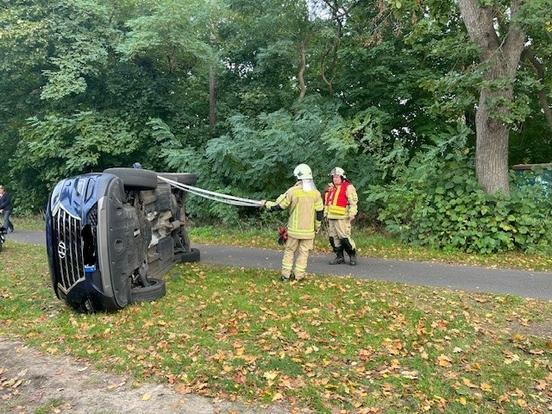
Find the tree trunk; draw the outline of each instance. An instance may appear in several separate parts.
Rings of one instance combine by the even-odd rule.
[[[333,88],[333,80],[326,77],[325,68],[325,61],[326,57],[325,55],[322,59],[320,71],[321,78],[328,87],[328,92],[330,96],[333,96],[334,91]]]
[[[492,89],[487,86],[483,86],[480,92],[480,98],[476,113],[476,174],[479,182],[484,191],[489,194],[500,192],[509,195],[508,166],[508,153],[509,127],[502,121],[510,112],[509,106],[513,100],[513,82],[515,78],[525,40],[525,33],[513,22],[522,3],[522,0],[512,0],[510,7],[510,26],[508,31],[501,40],[495,29],[495,11],[488,7],[483,7],[478,0],[458,0],[461,14],[471,40],[480,48],[480,60],[486,69],[484,77],[487,84],[492,84]]]
[[[499,191],[506,194],[509,194],[508,167],[508,152],[509,130],[505,124],[492,116],[489,109],[489,103],[497,98],[507,98],[505,91],[496,92],[492,92],[488,90],[482,90],[480,96],[479,105],[476,112],[476,174],[478,181],[485,192],[489,194],[493,194]]]
[[[306,91],[306,85],[304,75],[306,68],[305,41],[301,41],[299,46],[300,58],[300,62],[298,75],[299,85],[300,91],[299,100],[301,100],[305,97]]]
[[[214,130],[216,126],[216,103],[217,83],[216,72],[213,64],[210,65],[209,72],[209,120],[211,129]]]

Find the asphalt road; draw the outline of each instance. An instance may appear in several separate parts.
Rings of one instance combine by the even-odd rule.
[[[444,264],[359,257],[357,266],[353,267],[347,264],[334,266],[327,264],[331,257],[327,255],[311,255],[307,272],[323,275],[351,276],[366,279],[396,282],[408,284],[457,289],[465,291],[515,295],[530,298],[552,300],[552,272],[536,272],[453,265]],[[282,251],[265,249],[232,247],[230,246],[193,244],[201,250],[201,263],[216,264],[250,268],[280,269]],[[24,243],[45,245],[44,233],[38,232],[17,231],[7,236],[8,240]]]

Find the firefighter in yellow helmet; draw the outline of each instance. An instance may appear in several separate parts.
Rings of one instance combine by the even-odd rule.
[[[314,239],[322,221],[324,208],[321,195],[314,183],[310,167],[305,164],[300,164],[294,170],[294,175],[299,181],[277,198],[275,202],[268,201],[263,204],[270,211],[276,211],[289,208],[289,218],[287,230],[288,237],[285,246],[282,262],[281,281],[300,280],[305,277],[309,252],[314,246]],[[297,256],[294,264],[294,256],[297,251]]]
[[[325,208],[324,213],[328,220],[328,226],[329,240],[333,249],[336,254],[336,258],[329,263],[333,265],[345,263],[344,254],[344,250],[349,255],[350,261],[350,265],[356,265],[356,246],[354,241],[351,237],[351,223],[354,219],[357,213],[358,196],[355,188],[347,178],[343,169],[339,167],[335,167],[331,172],[332,182],[328,187],[324,195],[324,202]]]

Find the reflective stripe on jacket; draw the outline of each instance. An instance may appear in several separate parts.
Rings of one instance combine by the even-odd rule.
[[[316,211],[322,212],[324,208],[320,192],[316,189],[304,192],[301,181],[277,198],[275,203],[283,209],[290,208],[290,214],[288,224],[288,235],[297,239],[312,239],[315,237],[316,221]]]

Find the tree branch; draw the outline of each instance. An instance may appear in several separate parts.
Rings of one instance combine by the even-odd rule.
[[[519,26],[516,21],[516,17],[523,2],[523,0],[512,0],[510,8],[511,11],[510,26],[505,38],[503,50],[507,65],[508,72],[510,76],[514,75],[517,69],[526,38],[526,34]]]
[[[544,82],[545,78],[545,67],[538,59],[531,48],[525,48],[522,54],[522,57],[528,60],[537,74],[537,77],[543,86],[546,84]],[[539,102],[544,113],[547,122],[550,129],[552,130],[552,111],[550,108],[547,95],[544,89],[543,89],[538,92]]]
[[[305,40],[301,41],[299,46],[300,58],[300,63],[298,75],[300,90],[299,100],[301,100],[305,97],[306,91],[306,85],[304,75],[306,67],[306,58],[305,47],[306,49]]]
[[[459,0],[459,5],[460,11],[470,38],[480,49],[481,57],[482,61],[487,61],[499,46],[500,42],[493,24],[493,14],[491,9],[487,8],[481,7],[478,0]]]

